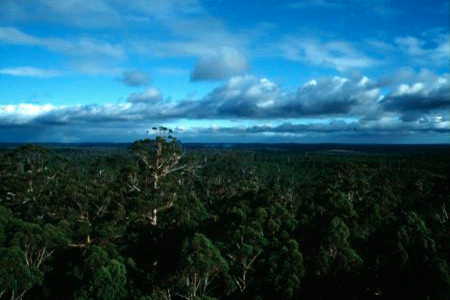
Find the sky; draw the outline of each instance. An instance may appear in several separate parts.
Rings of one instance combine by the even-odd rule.
[[[353,143],[411,144],[418,143],[450,143],[450,69],[449,0],[204,0],[0,0],[0,142],[130,142],[153,135],[151,128],[161,125],[173,129],[177,138],[184,142]]]

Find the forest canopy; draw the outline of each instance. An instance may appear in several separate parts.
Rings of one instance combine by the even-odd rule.
[[[445,150],[432,154],[357,154],[335,151],[275,151],[236,149],[188,149],[163,128],[161,136],[134,142],[128,149],[70,149],[27,145],[0,151],[0,299],[137,299],[141,300],[166,299],[210,300],[215,299],[391,299],[450,299],[449,259],[450,248],[449,199],[450,150]]]

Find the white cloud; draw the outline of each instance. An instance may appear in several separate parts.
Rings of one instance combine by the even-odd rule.
[[[149,6],[142,5],[142,1],[132,4],[140,8],[146,13],[151,14],[153,18],[161,28],[169,33],[170,38],[161,40],[139,38],[129,43],[131,49],[139,54],[166,58],[171,57],[193,57],[198,59],[191,74],[191,79],[196,80],[223,79],[245,72],[248,68],[248,63],[245,53],[247,48],[253,37],[259,35],[260,29],[252,32],[232,32],[217,18],[210,15],[203,7],[199,1],[191,0],[172,0],[170,1],[157,1]]]
[[[381,92],[374,81],[365,76],[362,77],[350,78],[336,76],[329,78],[322,78],[311,81],[298,89],[295,98],[295,102],[289,105],[293,112],[298,111],[305,115],[314,115],[318,116],[323,115],[327,116],[332,115],[361,116],[373,116],[378,114],[377,107],[377,102],[381,96]]]
[[[0,69],[0,74],[3,74],[13,76],[32,77],[45,78],[54,77],[62,75],[62,72],[55,70],[43,69],[25,66],[21,67],[7,68]]]
[[[0,129],[2,125],[20,125],[29,123],[34,121],[35,118],[57,109],[57,107],[49,104],[43,105],[39,105],[24,103],[20,104],[12,105],[0,105]]]
[[[0,43],[4,43],[20,45],[41,47],[51,51],[61,53],[68,56],[70,63],[75,70],[87,74],[105,74],[112,75],[121,71],[117,68],[116,64],[122,61],[127,57],[124,49],[120,44],[115,44],[100,40],[86,37],[68,39],[44,37],[30,35],[12,27],[0,27]]]
[[[27,34],[26,34],[19,30],[15,28],[11,27],[0,27],[0,41],[4,42],[5,43],[15,44],[26,45],[36,45],[42,43],[39,39]]]
[[[450,58],[450,35],[447,31],[437,30],[433,30],[425,34],[423,38],[408,36],[396,38],[394,42],[403,52],[412,58],[414,62],[423,65],[428,65],[432,64],[440,66],[448,65]]]
[[[450,74],[443,74],[432,81],[428,80],[415,82],[410,84],[401,84],[396,87],[393,92],[387,95],[381,102],[381,104],[384,110],[398,113],[403,120],[416,120],[424,117],[432,113],[450,113]]]
[[[168,22],[174,18],[184,17],[198,15],[203,15],[206,13],[198,0],[135,0],[126,2],[118,0],[70,0],[66,1],[44,0],[35,1],[23,0],[2,0],[0,3],[0,19],[16,24],[22,22],[54,23],[83,28],[112,28],[125,27],[131,22],[135,24],[149,24],[156,19],[159,22],[163,21]]]
[[[23,103],[22,104],[12,105],[0,105],[0,113],[2,116],[9,115],[13,115],[17,114],[25,116],[37,116],[48,112],[58,108],[54,106],[49,104],[44,105],[40,105]]]
[[[257,33],[237,34],[228,30],[221,20],[209,14],[200,1],[194,0],[136,0],[130,1],[125,4],[117,0],[91,0],[86,3],[82,0],[59,1],[49,0],[32,1],[18,0],[5,0],[0,2],[0,18],[11,20],[10,24],[41,22],[57,23],[71,26],[91,28],[102,27],[130,27],[137,22],[140,28],[153,28],[157,31],[162,31],[167,38],[157,40],[145,37],[153,35],[141,35],[137,38],[131,35],[123,45],[85,37],[66,39],[34,36],[11,27],[0,27],[0,42],[41,47],[77,58],[81,57],[95,65],[99,65],[98,58],[104,61],[111,59],[119,60],[126,57],[124,46],[137,53],[151,56],[172,57],[194,57],[198,59],[194,79],[213,79],[224,78],[241,73],[246,70],[248,64],[244,54],[250,36]],[[90,67],[85,61],[76,61],[77,69],[89,74],[104,73],[95,71],[97,66]],[[210,62],[218,65],[217,70],[212,70],[206,65]]]
[[[160,101],[162,100],[162,96],[159,90],[155,88],[152,87],[143,92],[139,93],[133,93],[127,98],[127,102],[134,103],[140,103],[155,104]]]
[[[192,57],[197,58],[197,62],[191,73],[191,79],[196,80],[208,80],[225,79],[235,75],[241,74],[248,70],[249,64],[245,52],[247,40],[242,36],[235,36],[228,33],[221,29],[215,30],[207,25],[202,26],[203,33],[199,28],[192,32],[181,29],[180,30],[184,32],[183,36],[176,40],[163,41],[151,40],[142,40],[131,42],[130,45],[132,50],[142,55],[167,58],[174,57]],[[178,32],[173,33],[178,35]]]
[[[424,41],[420,40],[417,38],[409,36],[406,37],[400,37],[395,39],[395,43],[399,46],[402,47],[405,52],[412,56],[420,56],[425,54],[427,50],[423,49]]]
[[[49,22],[62,24],[86,28],[97,27],[119,26],[121,23],[121,18],[119,12],[111,6],[114,1],[102,0],[92,0],[88,1],[78,0],[63,1],[45,0],[34,1],[22,0],[2,0],[0,3],[0,17],[6,21],[21,22],[27,22],[31,21],[42,22]]]
[[[54,38],[38,37],[27,34],[13,27],[0,27],[0,42],[12,44],[34,46],[38,46],[46,48],[49,50],[58,52],[75,57],[105,57],[117,59],[125,58],[125,50],[119,45],[112,44],[104,41],[88,38],[80,38],[73,40],[67,40],[59,38]]]
[[[324,42],[312,39],[304,39],[292,37],[289,37],[282,41],[280,46],[284,57],[287,59],[330,68],[334,68],[340,71],[343,71],[356,68],[365,68],[373,66],[378,62],[355,49],[350,43],[342,41],[336,41]]]
[[[377,82],[365,76],[352,78],[337,77],[313,79],[298,88],[296,93],[287,92],[274,82],[266,78],[258,78],[250,75],[233,77],[202,98],[195,100],[190,99],[175,101],[165,100],[157,88],[150,88],[140,93],[131,94],[125,103],[98,105],[83,105],[61,106],[28,104],[8,105],[0,105],[0,131],[7,135],[14,131],[5,132],[5,128],[30,132],[48,130],[56,137],[60,132],[64,132],[66,138],[78,134],[92,136],[92,128],[111,134],[115,131],[121,136],[126,136],[125,131],[138,128],[148,128],[149,124],[177,122],[183,120],[202,120],[208,124],[215,120],[231,119],[236,121],[261,120],[276,122],[287,119],[301,121],[279,125],[262,125],[246,127],[239,123],[234,127],[224,128],[219,125],[213,128],[216,135],[229,134],[230,136],[267,134],[272,136],[289,135],[298,136],[339,134],[350,135],[355,137],[369,135],[376,136],[393,134],[398,136],[433,132],[446,134],[450,133],[450,101],[449,74],[443,74],[435,80],[395,85],[392,93],[382,94]],[[207,130],[199,128],[198,134],[208,134]]]

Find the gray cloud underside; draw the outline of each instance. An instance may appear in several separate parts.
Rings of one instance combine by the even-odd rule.
[[[203,57],[199,61],[196,66],[191,75],[191,79],[194,81],[207,80],[217,80],[229,78],[233,76],[241,74],[245,72],[248,68],[247,60],[244,56],[235,49],[231,48],[222,48],[219,53]]]
[[[119,79],[126,85],[135,87],[138,86],[142,86],[148,84],[150,81],[150,77],[147,73],[140,71],[126,71],[122,73],[122,77]]]
[[[423,123],[395,121],[391,123],[376,122],[372,123],[336,121],[324,124],[306,124],[286,123],[276,126],[261,125],[244,127],[240,126],[228,127],[203,127],[186,129],[174,128],[176,136],[184,141],[217,142],[349,142],[363,143],[365,142],[382,143],[422,142],[427,143],[448,143],[450,136],[450,125],[442,127],[440,123],[431,120]],[[151,127],[148,122],[137,122],[135,123],[103,123],[100,127],[95,124],[84,125],[80,124],[66,127],[54,127],[34,125],[30,124],[10,127],[0,126],[1,141],[14,142],[125,142],[143,138],[147,129]]]
[[[147,120],[194,119],[277,119],[310,117],[321,118],[337,117],[341,116],[370,119],[377,119],[388,113],[406,114],[413,112],[425,117],[428,113],[446,111],[450,106],[450,76],[447,74],[440,76],[438,81],[432,84],[417,83],[412,85],[402,84],[386,95],[381,94],[378,83],[365,77],[349,79],[340,77],[326,78],[311,81],[302,86],[295,92],[289,92],[282,89],[276,84],[267,79],[250,76],[242,76],[234,77],[224,84],[216,88],[201,99],[176,101],[164,100],[157,89],[151,88],[144,92],[131,94],[128,99],[128,103],[103,105],[82,105],[66,107],[56,107],[37,113],[35,117],[27,117],[28,122],[47,124],[96,123],[103,122]],[[4,111],[0,116],[1,123],[22,123],[19,109],[14,114]]]
[[[415,122],[407,123],[399,121],[393,121],[389,123],[379,122],[369,122],[355,121],[351,122],[341,121],[332,121],[328,123],[297,124],[293,123],[286,123],[276,126],[263,125],[261,126],[239,127],[213,127],[193,129],[193,132],[204,134],[229,134],[233,135],[246,134],[258,134],[263,133],[286,134],[322,133],[352,133],[357,134],[361,133],[370,134],[400,133],[423,132],[429,132],[450,133],[450,127],[440,127],[439,123],[428,120],[429,121],[418,123]]]
[[[193,134],[202,135],[218,134],[225,135],[285,135],[312,134],[323,135],[329,133],[356,136],[360,135],[395,134],[411,135],[415,133],[433,132],[448,135],[450,128],[450,74],[439,75],[433,75],[434,80],[392,86],[390,92],[382,94],[380,87],[386,88],[385,83],[371,80],[366,77],[352,78],[335,77],[312,80],[301,86],[294,92],[287,91],[268,79],[249,76],[238,76],[232,78],[200,99],[175,101],[164,98],[156,88],[149,88],[145,91],[131,94],[125,103],[102,105],[82,105],[63,107],[33,105],[29,104],[0,106],[0,131],[4,131],[3,139],[7,138],[8,130],[26,132],[34,128],[35,132],[46,132],[51,131],[53,136],[63,133],[77,131],[84,137],[93,135],[88,130],[106,131],[135,132],[150,127],[155,124],[184,120],[252,120],[281,122],[288,119],[297,121],[274,126],[227,127],[191,128],[181,133],[188,136]]]
[[[383,99],[380,104],[384,110],[398,113],[404,121],[409,121],[418,120],[422,116],[434,111],[450,111],[450,90],[449,77],[447,74],[445,77],[439,78],[434,82],[427,85],[422,83],[418,83],[411,85],[400,85],[397,91]]]

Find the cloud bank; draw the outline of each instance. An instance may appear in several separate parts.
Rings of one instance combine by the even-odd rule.
[[[28,104],[8,105],[0,105],[0,130],[10,132],[32,130],[36,132],[51,132],[57,140],[58,134],[79,132],[75,135],[84,141],[92,135],[92,131],[103,132],[115,132],[120,136],[128,132],[134,132],[129,138],[157,124],[178,124],[184,121],[206,121],[207,126],[187,126],[180,134],[187,137],[195,133],[199,136],[248,136],[264,140],[269,136],[287,137],[291,140],[297,137],[320,137],[328,133],[340,138],[353,139],[390,135],[409,137],[432,132],[440,136],[443,142],[450,136],[450,74],[436,75],[437,80],[393,85],[388,92],[382,92],[381,82],[362,76],[353,78],[331,77],[314,79],[298,87],[296,91],[288,91],[266,78],[260,78],[248,75],[233,77],[201,98],[197,99],[173,100],[164,98],[160,91],[152,87],[142,92],[130,94],[126,102],[114,104],[61,106]],[[248,122],[256,121],[268,123],[268,125],[254,125],[212,126],[210,124],[221,120]]]

